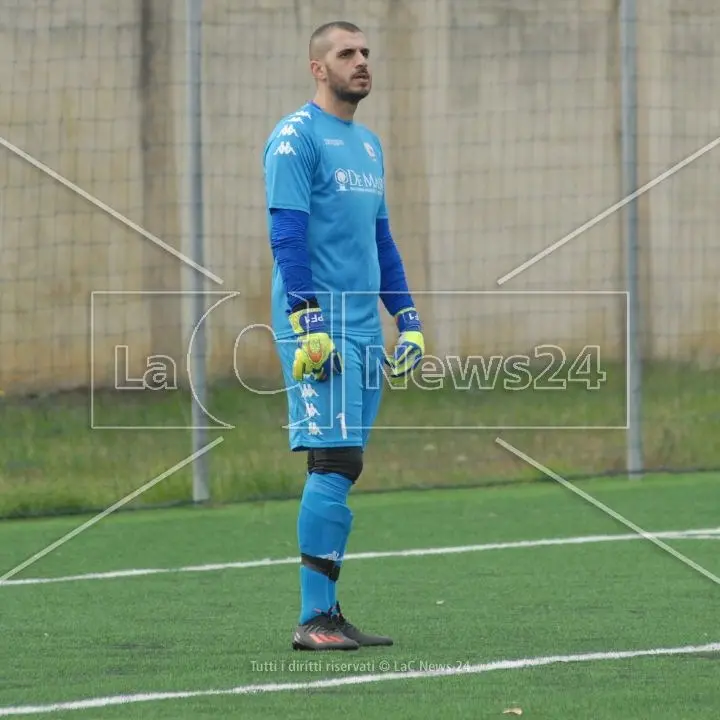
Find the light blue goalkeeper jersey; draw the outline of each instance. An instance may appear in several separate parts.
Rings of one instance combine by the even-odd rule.
[[[379,298],[381,277],[376,239],[376,220],[387,217],[384,188],[385,181],[382,149],[378,137],[357,122],[347,122],[325,112],[311,102],[279,122],[268,139],[264,153],[265,185],[269,225],[271,209],[299,210],[309,214],[307,241],[311,269],[317,298],[333,336],[375,338],[381,329]],[[289,307],[283,279],[276,262],[273,270],[272,291],[272,325],[277,338],[293,337],[287,318]]]

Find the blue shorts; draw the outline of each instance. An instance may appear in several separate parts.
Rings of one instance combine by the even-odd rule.
[[[343,362],[343,373],[332,377],[322,383],[308,379],[298,382],[292,376],[292,365],[297,344],[294,339],[277,341],[276,348],[280,359],[288,399],[289,439],[290,448],[294,451],[331,447],[366,447],[370,433],[380,407],[384,377],[382,371],[383,347],[383,336],[379,336],[372,340],[349,338],[335,339],[336,348],[340,352]]]

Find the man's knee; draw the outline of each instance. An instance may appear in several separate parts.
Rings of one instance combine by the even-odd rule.
[[[308,451],[308,472],[322,474],[338,474],[348,478],[354,484],[363,471],[363,449],[359,447],[332,447],[330,448],[316,448]]]

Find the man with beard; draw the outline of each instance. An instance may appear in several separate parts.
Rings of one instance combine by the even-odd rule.
[[[297,533],[300,555],[301,610],[291,647],[304,650],[349,650],[371,645],[393,645],[391,638],[363,633],[342,615],[335,591],[354,515],[347,504],[349,492],[363,470],[363,453],[380,405],[382,378],[398,384],[418,365],[424,353],[423,330],[408,287],[403,264],[390,230],[385,200],[383,151],[378,136],[353,120],[359,102],[369,94],[372,84],[367,43],[362,31],[352,23],[337,21],[319,27],[310,38],[310,70],[317,86],[314,99],[283,119],[274,128],[263,151],[269,237],[274,261],[272,288],[272,323],[288,395],[290,450],[307,453],[307,474],[298,514]],[[378,299],[395,319],[399,335],[392,355],[385,354]]]

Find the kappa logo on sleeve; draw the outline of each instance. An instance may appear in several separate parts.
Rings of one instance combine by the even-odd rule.
[[[296,153],[290,142],[286,141],[282,141],[278,146],[273,154],[276,155],[296,155]]]

